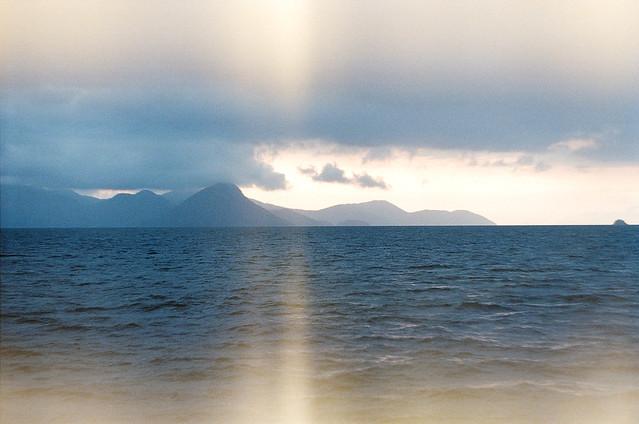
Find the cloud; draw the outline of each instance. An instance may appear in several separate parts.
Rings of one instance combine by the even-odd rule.
[[[515,158],[502,158],[493,160],[489,160],[479,163],[476,158],[472,158],[466,163],[470,166],[497,167],[498,168],[510,168],[514,171],[524,169],[532,170],[536,172],[543,172],[551,169],[551,165],[529,154],[522,154]]]
[[[362,163],[365,164],[370,162],[381,161],[386,161],[392,159],[394,155],[392,148],[387,146],[380,147],[375,147],[368,149],[368,150],[362,159]]]
[[[535,163],[534,167],[535,171],[539,172],[543,172],[548,170],[551,169],[551,165],[550,165],[547,163],[542,161],[538,161],[540,162]]]
[[[321,172],[316,174],[312,176],[313,180],[321,182],[336,183],[340,183],[347,184],[351,182],[351,180],[345,177],[343,169],[338,168],[336,164],[326,163],[323,168]]]
[[[533,156],[531,155],[522,155],[516,160],[516,164],[524,166],[529,166],[534,164],[535,160]]]
[[[515,169],[520,168],[528,168],[533,170],[536,172],[544,172],[551,169],[553,167],[546,162],[538,159],[531,155],[524,154],[519,157],[514,163]]]
[[[219,179],[267,188],[285,187],[285,177],[254,155],[265,143],[284,149],[291,140],[327,140],[342,147],[369,149],[362,162],[392,159],[394,149],[433,149],[474,152],[523,152],[532,156],[552,152],[573,152],[593,161],[639,164],[639,93],[637,52],[639,3],[617,0],[575,9],[568,0],[558,0],[551,5],[493,0],[482,2],[401,1],[396,2],[310,1],[283,8],[276,2],[184,3],[169,1],[150,7],[142,3],[119,1],[49,2],[13,2],[4,10],[12,23],[8,30],[0,89],[0,179],[82,188],[189,187]],[[606,134],[595,139],[570,139],[575,134]],[[481,14],[482,20],[468,19]]]
[[[228,181],[247,186],[256,186],[267,190],[286,188],[285,176],[257,158],[254,143],[231,140],[216,128],[222,127],[214,112],[215,101],[207,102],[202,98],[190,99],[178,94],[171,99],[166,92],[145,91],[58,89],[38,89],[30,91],[16,91],[9,93],[0,112],[1,145],[0,156],[3,180],[53,187],[69,187],[82,189],[111,188],[121,189],[147,187],[173,189],[202,187],[218,181]]]
[[[307,167],[298,167],[298,171],[303,174],[306,175],[313,176],[317,175],[317,171],[316,171],[315,167],[311,166]]]
[[[374,188],[387,189],[388,187],[382,178],[375,178],[366,173],[360,174],[353,174],[352,178],[345,177],[345,171],[341,169],[334,163],[326,163],[319,174],[314,167],[299,167],[298,169],[302,174],[310,176],[315,181],[329,183],[352,184],[364,188]]]
[[[596,149],[600,147],[600,143],[596,139],[590,138],[573,138],[571,139],[563,140],[553,144],[549,146],[549,150],[560,151],[578,152],[579,151]]]
[[[356,184],[362,187],[367,188],[379,188],[384,190],[388,188],[387,184],[384,182],[382,178],[374,178],[367,174],[360,175],[354,175],[353,179]]]

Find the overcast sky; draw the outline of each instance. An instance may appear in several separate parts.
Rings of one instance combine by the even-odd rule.
[[[639,2],[633,0],[473,1],[366,1],[294,0],[158,2],[154,1],[4,1],[0,7],[1,77],[0,125],[2,182],[111,193],[118,190],[198,188],[221,180],[236,183],[254,197],[288,206],[315,208],[339,202],[388,199],[407,209],[471,209],[501,223],[605,223],[619,217],[639,223]]]

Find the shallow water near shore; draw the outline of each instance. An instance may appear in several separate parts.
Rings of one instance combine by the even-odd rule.
[[[518,423],[559,422],[590,423],[639,423],[639,227],[570,227],[367,227],[335,228],[2,230],[1,262],[0,421],[9,423],[80,422],[116,423],[133,422],[260,422],[319,423],[347,422]]]

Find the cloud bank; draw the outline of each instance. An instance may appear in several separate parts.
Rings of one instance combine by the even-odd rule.
[[[639,164],[639,49],[638,2],[620,0],[605,2],[586,0],[578,10],[570,1],[540,2],[490,0],[482,2],[401,1],[395,2],[316,1],[282,2],[163,2],[152,5],[123,1],[60,1],[6,2],[1,12],[11,24],[4,27],[0,89],[1,180],[53,186],[83,188],[190,188],[221,180],[270,189],[286,187],[286,177],[255,156],[257,146],[284,148],[294,140],[326,140],[344,147],[366,148],[382,157],[391,148],[428,148],[461,151],[517,151],[532,155],[549,150],[601,162]],[[384,183],[365,174],[348,180],[362,187],[384,187]],[[576,142],[596,139],[596,147]]]

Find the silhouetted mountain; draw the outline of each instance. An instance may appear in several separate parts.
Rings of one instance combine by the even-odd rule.
[[[411,213],[408,213],[409,217],[407,223],[403,225],[496,225],[495,223],[480,215],[469,211],[463,210],[446,211],[440,210],[424,210]]]
[[[244,196],[237,186],[231,184],[219,183],[200,191],[187,199],[175,208],[172,212],[170,220],[170,225],[182,227],[215,227],[238,226],[281,226],[288,225],[288,223],[270,212],[260,207]]]
[[[379,226],[393,226],[404,225],[408,226],[449,225],[495,225],[495,223],[477,214],[467,211],[460,210],[454,211],[425,210],[409,213],[387,201],[377,200],[363,203],[338,205],[315,211],[295,210],[299,213],[314,219],[328,222],[334,225],[341,225],[345,222],[357,222]]]
[[[0,226],[5,227],[148,227],[153,226],[186,227],[263,226],[307,226],[346,225],[351,226],[376,225],[494,225],[494,223],[481,216],[468,211],[446,211],[426,210],[409,213],[386,201],[374,201],[356,204],[338,205],[316,211],[296,210],[251,200],[245,197],[237,186],[230,184],[217,184],[195,193],[174,207],[169,199],[176,200],[178,195],[170,196],[160,196],[148,190],[141,191],[136,194],[119,194],[110,199],[103,200],[81,195],[69,190],[50,190],[25,186],[4,185],[0,187]]]
[[[89,214],[87,212],[90,207],[96,204],[100,200],[87,196],[83,196],[69,190],[49,190],[27,186],[11,185],[1,185],[0,190],[0,226],[5,227],[79,227],[88,225]]]
[[[161,195],[161,196],[167,200],[173,205],[177,205],[179,204],[199,191],[200,190],[173,190],[175,191],[170,191]]]
[[[107,227],[138,227],[161,226],[166,225],[171,207],[171,203],[166,199],[148,190],[143,190],[135,194],[131,194],[121,193],[109,199],[103,200],[93,206],[92,226]]]
[[[613,225],[618,226],[624,226],[628,225],[625,221],[621,219],[618,219],[614,221]]]
[[[327,222],[334,225],[347,221],[357,221],[365,223],[369,225],[403,225],[401,222],[406,214],[406,212],[389,202],[385,201],[371,201],[369,202],[354,204],[342,204],[315,211],[301,210],[297,210],[297,212],[311,218],[318,220]]]
[[[144,190],[134,195],[128,194],[119,194],[110,199],[103,200],[80,195],[70,190],[49,190],[27,186],[3,185],[0,189],[0,226],[5,227],[134,227],[157,226],[165,223],[170,209],[170,203],[166,200],[149,191]]]
[[[332,224],[325,221],[316,220],[306,216],[292,209],[266,203],[251,199],[254,203],[270,212],[274,215],[285,221],[290,225],[295,226],[327,226]]]

